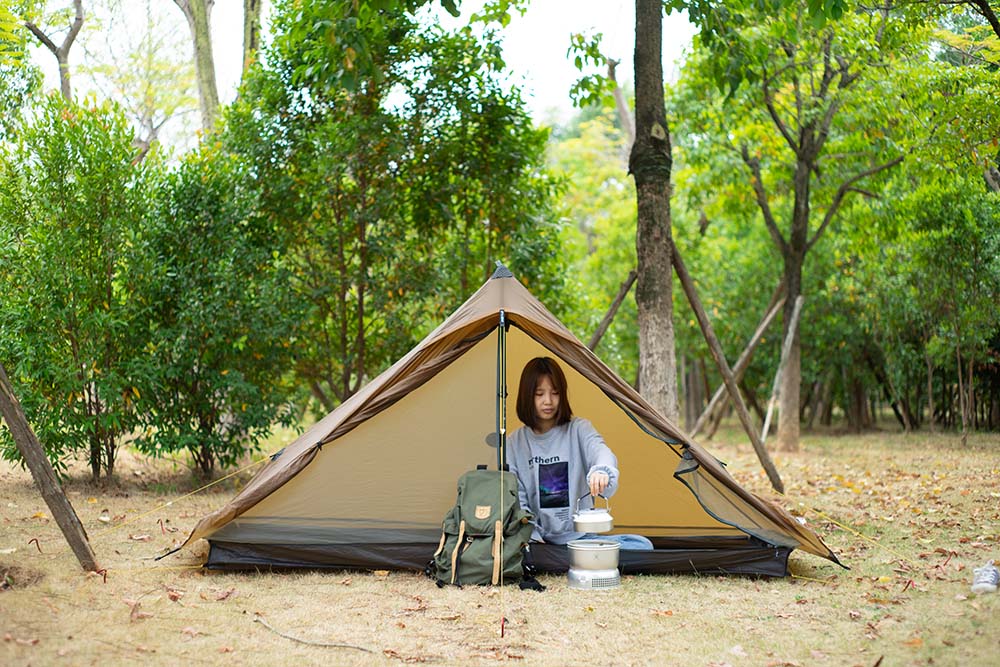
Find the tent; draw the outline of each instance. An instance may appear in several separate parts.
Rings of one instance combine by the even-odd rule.
[[[591,421],[618,457],[622,483],[611,503],[616,532],[640,533],[653,540],[653,552],[622,552],[622,573],[700,572],[785,576],[789,553],[796,548],[840,563],[819,537],[776,505],[743,489],[724,466],[662,416],[578,340],[502,265],[483,286],[410,352],[278,453],[229,503],[201,519],[184,544],[206,537],[210,545],[208,569],[299,568],[423,569],[436,549],[444,513],[454,504],[457,478],[465,471],[497,461],[496,437],[500,407],[497,377],[510,376],[514,395],[521,368],[532,357],[547,355],[559,359],[567,376],[568,392],[575,413]],[[568,569],[566,546],[533,545],[532,553],[540,571],[558,572]],[[506,396],[507,433],[517,428],[512,396]]]

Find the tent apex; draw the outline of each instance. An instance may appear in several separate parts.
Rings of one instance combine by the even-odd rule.
[[[513,274],[501,261],[497,260],[496,263],[496,268],[493,274],[491,275],[490,280],[502,278],[512,278],[515,276]]]

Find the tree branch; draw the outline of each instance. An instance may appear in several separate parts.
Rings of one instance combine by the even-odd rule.
[[[794,153],[798,154],[799,147],[796,141],[791,135],[778,113],[774,103],[774,96],[769,85],[769,80],[776,77],[782,72],[789,68],[792,65],[787,65],[780,69],[769,78],[766,74],[762,79],[762,90],[766,107],[772,120]]]
[[[58,57],[58,53],[59,47],[56,46],[52,40],[33,23],[29,21],[24,23],[24,25],[39,41],[55,55]]]
[[[759,158],[751,158],[746,144],[743,144],[741,154],[744,161],[750,169],[752,174],[752,184],[756,197],[758,205],[762,212],[768,230],[784,257],[788,252],[788,246],[777,225],[770,207],[767,195],[763,185]]]
[[[857,174],[840,185],[827,211],[821,224],[814,235],[806,244],[806,253],[810,250],[819,239],[836,214],[847,192],[854,190],[853,184],[862,179],[884,170],[888,169],[899,164],[904,160],[903,155],[892,160]]]
[[[64,40],[63,44],[60,48],[68,51],[70,47],[75,40],[81,29],[84,21],[84,13],[82,4],[82,0],[74,0],[75,16],[69,32]]]
[[[1000,39],[1000,22],[996,14],[990,6],[988,0],[969,0],[969,4],[971,4],[976,12],[981,14],[987,21],[993,30],[995,35]]]
[[[632,115],[629,111],[623,92],[616,78],[616,68],[620,61],[605,56],[605,60],[607,65],[607,74],[608,78],[613,84],[613,93],[620,122],[628,140],[628,148],[630,151],[635,139],[635,132]]]

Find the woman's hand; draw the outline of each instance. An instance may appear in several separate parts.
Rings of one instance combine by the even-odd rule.
[[[608,474],[603,472],[594,472],[589,477],[588,483],[591,495],[595,498],[599,495],[602,495],[610,483],[610,478]]]

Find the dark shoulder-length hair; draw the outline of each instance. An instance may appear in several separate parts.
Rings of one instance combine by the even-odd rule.
[[[537,427],[537,416],[535,412],[534,401],[535,392],[542,376],[548,376],[555,390],[559,393],[560,401],[556,416],[556,425],[561,425],[569,422],[572,417],[572,410],[569,402],[567,381],[562,370],[555,360],[549,357],[536,357],[528,362],[522,372],[519,385],[516,406],[516,413],[521,422],[532,428]]]

